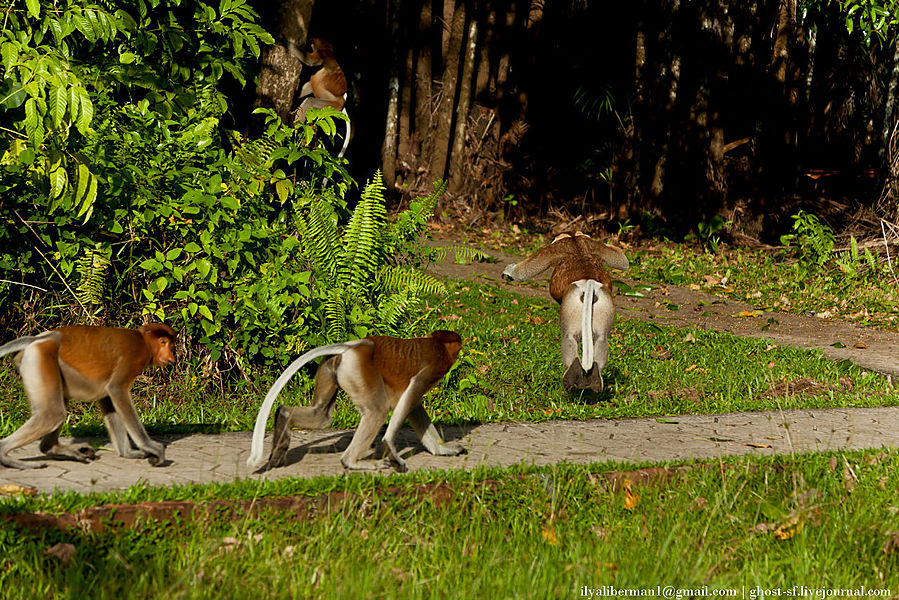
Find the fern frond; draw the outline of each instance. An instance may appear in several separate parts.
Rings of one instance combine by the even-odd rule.
[[[411,289],[416,289],[417,293],[434,294],[445,294],[445,284],[429,274],[406,267],[383,267],[378,274],[378,283],[381,288],[390,292],[394,292]]]
[[[79,277],[79,282],[76,289],[76,295],[81,303],[85,305],[99,305],[103,303],[105,274],[111,263],[110,258],[102,251],[95,249],[85,249],[85,254],[77,259],[75,267]]]
[[[409,208],[398,215],[397,220],[390,226],[391,234],[400,241],[409,241],[418,237],[426,221],[432,217],[438,201],[447,189],[447,181],[439,180],[434,184],[435,190],[427,196],[418,198],[410,203]]]
[[[338,229],[336,212],[331,204],[325,201],[314,201],[310,206],[307,215],[298,214],[296,219],[298,232],[303,242],[303,254],[310,262],[313,270],[318,273],[323,274],[328,284],[335,283],[338,262],[337,258],[341,245]]]
[[[383,194],[385,190],[379,170],[363,191],[359,202],[343,235],[344,250],[340,262],[338,277],[341,282],[356,290],[366,289],[376,271],[381,258],[380,249],[381,234],[387,215]]]
[[[381,298],[381,302],[378,307],[378,318],[382,328],[387,335],[399,335],[403,333],[400,329],[403,322],[408,313],[418,307],[421,303],[417,290],[413,289],[404,290]]]
[[[344,340],[346,335],[346,304],[339,290],[334,290],[327,299],[324,307],[325,317],[326,337],[330,340]]]

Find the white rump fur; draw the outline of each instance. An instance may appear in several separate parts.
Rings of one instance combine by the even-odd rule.
[[[264,460],[263,455],[263,445],[266,426],[273,404],[280,392],[292,376],[307,363],[316,358],[323,356],[342,354],[361,345],[372,344],[369,340],[362,339],[349,342],[318,347],[304,354],[291,363],[278,378],[268,392],[257,416],[252,437],[251,452],[247,462],[248,467],[255,468],[261,465]]]

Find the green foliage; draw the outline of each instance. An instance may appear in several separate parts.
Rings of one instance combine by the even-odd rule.
[[[700,221],[697,225],[697,234],[688,234],[685,239],[694,239],[698,240],[703,248],[717,254],[721,240],[717,234],[730,224],[720,215],[716,215],[708,221]]]
[[[340,226],[349,215],[344,197],[354,184],[342,161],[331,156],[324,142],[337,136],[337,121],[347,117],[334,109],[310,110],[305,121],[286,126],[270,111],[264,111],[264,131],[259,139],[248,140],[222,127],[229,109],[223,83],[245,85],[261,46],[273,40],[256,22],[256,15],[242,0],[208,3],[201,0],[148,1],[94,4],[75,0],[63,6],[44,0],[22,0],[22,8],[4,12],[0,49],[4,77],[0,89],[0,190],[3,194],[0,233],[0,297],[0,323],[18,330],[26,321],[31,332],[36,326],[20,312],[23,305],[34,305],[52,325],[86,319],[126,326],[142,313],[173,324],[187,340],[202,344],[205,369],[234,368],[239,374],[321,340],[372,331],[406,332],[412,308],[420,306],[420,292],[440,290],[440,283],[413,270],[421,261],[411,251],[442,188],[388,224],[379,179],[367,187],[345,230]],[[37,297],[31,285],[50,290],[48,297]]]
[[[849,33],[858,32],[867,46],[875,42],[887,45],[894,43],[899,23],[899,0],[883,0],[879,1],[865,0],[839,0],[839,5],[845,20],[845,24]]]
[[[782,236],[781,241],[787,246],[793,239],[798,241],[801,254],[804,260],[815,264],[819,267],[823,266],[831,257],[835,241],[833,230],[814,215],[800,210],[797,214],[792,216],[794,234]]]
[[[243,86],[246,82],[245,70],[249,61],[259,56],[260,46],[273,40],[257,23],[254,11],[242,0],[223,0],[216,8],[200,1],[176,0],[164,5],[157,0],[135,3],[113,2],[102,6],[79,0],[62,7],[47,0],[25,0],[23,10],[4,10],[0,49],[4,77],[0,89],[0,118],[2,122],[0,190],[49,196],[51,211],[70,212],[87,221],[107,173],[84,148],[96,135],[97,124],[109,119],[122,102],[147,102],[147,109],[162,122],[172,119],[190,125],[198,142],[207,144],[228,104],[217,86],[226,74]]]
[[[388,222],[380,173],[376,173],[372,181],[366,186],[346,228],[341,233],[334,209],[323,202],[313,203],[308,210],[297,213],[296,224],[299,237],[306,242],[301,252],[316,281],[313,304],[322,305],[325,316],[324,330],[328,341],[343,340],[349,335],[363,337],[372,333],[403,335],[411,333],[420,316],[413,321],[412,314],[424,306],[422,294],[443,292],[442,283],[415,268],[423,260],[416,243],[441,194],[445,191],[445,183],[438,184],[434,193],[411,203],[409,208],[398,215],[395,221]]]

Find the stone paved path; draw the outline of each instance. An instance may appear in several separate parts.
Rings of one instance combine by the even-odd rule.
[[[768,455],[801,452],[893,446],[899,444],[899,407],[852,409],[775,411],[616,420],[560,421],[541,423],[493,423],[469,428],[449,427],[442,429],[446,439],[460,441],[469,452],[459,457],[434,457],[422,449],[409,429],[403,431],[398,446],[410,469],[471,469],[479,465],[508,466],[523,463],[545,465],[561,462],[586,463],[611,460],[655,462],[695,458],[705,459],[746,454]],[[99,451],[100,459],[88,464],[52,460],[46,469],[23,471],[0,468],[0,485],[9,483],[33,487],[41,491],[66,490],[85,492],[123,489],[138,483],[169,486],[191,483],[229,482],[244,478],[276,478],[295,476],[337,475],[344,472],[338,458],[352,436],[352,430],[295,431],[285,466],[265,473],[250,473],[245,464],[250,444],[250,432],[156,438],[167,443],[167,466],[153,468],[144,460],[121,459],[111,449]],[[36,443],[11,453],[16,458],[37,457]]]
[[[795,452],[899,446],[899,407],[879,408],[783,411],[615,420],[565,421],[542,423],[494,423],[466,428],[450,427],[442,429],[447,440],[459,440],[469,453],[458,457],[434,457],[423,450],[407,426],[398,445],[411,469],[470,469],[479,465],[506,466],[522,463],[545,465],[565,461],[580,463],[607,461],[657,461],[712,458],[744,454],[787,454]],[[153,468],[144,460],[122,460],[110,448],[99,451],[100,459],[89,464],[50,461],[46,469],[23,471],[0,468],[0,485],[10,483],[32,487],[44,492],[67,490],[85,492],[123,489],[140,482],[155,486],[232,481],[243,478],[331,475],[344,473],[338,458],[352,436],[352,431],[327,430],[315,432],[295,431],[285,467],[262,473],[251,473],[245,466],[250,444],[250,432],[156,437],[167,444],[167,465]],[[875,371],[899,375],[899,334],[867,329],[848,324],[785,314],[765,314],[777,323],[762,331],[763,321],[732,316],[752,306],[730,300],[715,304],[716,298],[694,291],[669,287],[666,293],[658,288],[645,299],[618,298],[620,318],[648,319],[679,326],[692,324],[809,348],[820,348],[833,359],[847,358]],[[465,266],[440,264],[433,271],[446,276],[478,278],[507,287],[498,279],[505,263],[517,259],[500,255],[497,263]],[[513,286],[515,292],[546,297],[544,282],[536,286]],[[11,453],[18,458],[38,457],[37,443]],[[849,347],[859,340],[868,346],[863,351]],[[677,303],[681,310],[671,312],[665,305]],[[835,340],[848,348],[832,348]]]

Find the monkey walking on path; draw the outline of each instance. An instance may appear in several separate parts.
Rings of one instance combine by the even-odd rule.
[[[104,421],[116,452],[126,458],[148,458],[151,465],[157,466],[165,462],[165,447],[149,437],[138,417],[130,393],[135,378],[150,364],[162,366],[175,362],[173,348],[176,336],[175,331],[163,323],[150,323],[137,330],[89,326],[70,326],[14,340],[0,347],[0,356],[18,352],[15,360],[31,405],[31,417],[18,429],[0,442],[0,464],[13,468],[24,469],[46,467],[45,463],[20,461],[9,457],[8,452],[40,439],[40,450],[47,456],[86,462],[97,457],[91,445],[61,444],[58,439],[66,414],[65,399],[80,401],[97,401],[104,413]],[[131,447],[132,439],[138,450]]]
[[[608,360],[608,337],[615,320],[615,308],[612,300],[611,279],[604,266],[625,270],[629,267],[628,259],[620,249],[597,242],[581,232],[566,232],[559,235],[547,246],[525,261],[507,266],[502,276],[520,281],[536,276],[552,266],[553,270],[550,280],[550,296],[561,305],[560,316],[562,338],[561,353],[566,370],[563,376],[563,386],[568,390],[589,388],[596,392],[602,391],[604,383],[601,372]],[[582,346],[581,359],[578,363],[578,339]]]
[[[316,348],[304,354],[288,366],[268,392],[257,416],[247,466],[256,468],[263,464],[263,443],[266,424],[274,402],[287,381],[305,364],[319,356],[332,356],[320,364],[315,377],[315,386],[311,405],[302,407],[280,406],[275,415],[273,446],[266,468],[281,466],[284,462],[290,439],[290,426],[320,430],[331,423],[338,386],[344,390],[361,414],[361,420],[350,444],[340,458],[346,469],[374,469],[392,464],[400,471],[406,471],[406,465],[395,448],[395,437],[407,418],[423,444],[430,453],[441,456],[455,456],[465,451],[460,444],[445,444],[422,406],[422,397],[439,382],[456,361],[461,348],[461,338],[456,332],[437,330],[427,337],[410,339],[377,336]],[[388,413],[393,410],[382,444],[385,457],[382,463],[359,460],[369,450]]]

